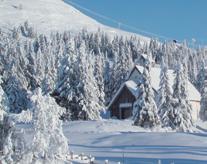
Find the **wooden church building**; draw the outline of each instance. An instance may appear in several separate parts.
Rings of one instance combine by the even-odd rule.
[[[115,117],[118,119],[125,119],[131,117],[133,112],[133,105],[135,101],[139,95],[139,87],[142,81],[143,77],[143,72],[144,68],[141,66],[135,65],[133,69],[131,71],[126,79],[126,80],[121,86],[113,98],[108,106],[108,110],[110,111],[110,115],[111,117]],[[189,99],[193,109],[193,118],[195,121],[199,117],[200,105],[200,101],[201,97],[200,94],[196,88],[192,85],[190,81],[188,81],[188,89]],[[156,99],[158,88],[159,90],[160,76],[160,72],[161,70],[159,66],[155,66],[150,69],[151,85],[152,85],[155,97]],[[172,87],[174,83],[174,80],[175,76],[173,72],[173,70],[168,70],[169,82],[169,83],[171,87],[171,91],[173,92]]]

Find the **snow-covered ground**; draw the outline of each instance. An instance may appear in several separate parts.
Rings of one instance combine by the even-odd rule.
[[[139,35],[131,33],[126,32],[118,29],[113,28],[103,25],[95,20],[85,15],[70,5],[66,3],[62,0],[0,0],[0,28],[3,28],[3,30],[11,30],[14,26],[18,26],[26,21],[28,21],[34,28],[37,32],[45,34],[50,34],[50,32],[60,32],[64,31],[79,32],[83,29],[86,29],[91,32],[96,32],[100,29],[110,35],[119,35],[128,36],[135,35],[139,37],[143,40],[149,40],[149,38]]]
[[[207,163],[207,132],[204,130],[207,129],[207,123],[199,123],[195,133],[187,133],[165,132],[166,130],[161,130],[158,128],[151,131],[140,128],[132,125],[132,120],[126,120],[122,121],[118,120],[103,120],[101,121],[76,121],[65,123],[63,128],[65,134],[69,140],[69,144],[70,150],[77,154],[83,153],[87,155],[91,155],[96,157],[96,162],[102,164],[107,158],[110,162],[110,164],[119,162],[127,164],[149,164],[158,163],[159,158],[163,164],[169,164],[173,162],[176,164],[203,164]],[[30,125],[17,125],[26,128],[27,134],[31,135]]]
[[[116,162],[120,161],[121,162],[133,164],[138,163],[157,163],[159,158],[164,163],[169,163],[174,161],[174,163],[184,163],[188,164],[193,163],[207,163],[207,134],[203,131],[198,132],[194,133],[156,132],[146,132],[150,130],[147,130],[133,126],[130,120],[123,121],[115,120],[105,120],[103,121],[86,121],[88,122],[79,121],[71,122],[63,127],[66,135],[69,139],[70,143],[70,149],[75,152],[79,153],[83,152],[95,156],[98,161],[103,161],[99,163],[103,163],[106,158],[110,161]],[[205,123],[201,127],[205,126],[207,127]]]

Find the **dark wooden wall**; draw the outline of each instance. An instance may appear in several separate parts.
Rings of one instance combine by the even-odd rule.
[[[120,118],[119,115],[119,104],[122,103],[131,103],[133,104],[135,100],[135,98],[132,94],[125,85],[124,87],[117,97],[114,102],[111,106],[111,117],[115,117],[114,116],[118,118]]]

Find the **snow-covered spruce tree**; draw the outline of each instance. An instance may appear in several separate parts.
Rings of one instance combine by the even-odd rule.
[[[170,65],[172,58],[171,60],[172,56],[170,53],[170,51],[169,44],[166,42],[165,41],[162,45],[161,50],[160,49],[161,53],[160,55],[161,59],[160,63],[162,64],[162,58],[166,59],[165,60],[165,65],[169,68],[171,64]]]
[[[27,49],[26,52],[27,50],[26,56],[27,60],[28,60],[26,68],[27,71],[25,72],[25,76],[28,82],[28,89],[32,91],[36,89],[38,87],[39,83],[37,76],[37,57],[33,47],[32,42],[28,42],[26,49]]]
[[[96,76],[94,71],[100,71],[97,65],[95,68],[95,55],[87,49],[85,42],[80,40],[80,42],[76,40],[78,43],[78,47],[72,49],[65,56],[61,61],[60,67],[58,73],[58,82],[55,90],[52,95],[56,98],[57,101],[61,106],[66,108],[66,112],[63,116],[63,119],[70,119],[74,120],[81,119],[85,120],[90,119],[100,119],[100,115],[99,110],[102,108],[99,104],[103,96],[101,94],[98,85]]]
[[[173,87],[174,93],[173,91],[174,105],[173,103],[174,113],[173,111],[174,118],[171,118],[173,125],[174,123],[174,128],[178,130],[179,131],[188,131],[193,124],[192,119],[192,108],[190,104],[188,99],[187,88],[187,68],[182,64],[181,64],[179,60],[177,66],[175,69],[175,81]]]
[[[111,83],[112,71],[110,63],[112,62],[106,61],[105,60],[104,67],[103,77],[104,81],[104,86],[105,100],[104,98],[106,106],[108,103],[109,105],[110,100],[111,101],[112,94],[112,90],[111,86],[112,87]]]
[[[173,111],[173,107],[172,94],[170,89],[168,73],[168,68],[166,64],[165,63],[164,59],[162,57],[161,68],[160,77],[160,81],[157,99],[158,113],[159,115],[163,126],[167,127],[171,127],[173,128],[172,120],[171,120],[174,116]]]
[[[201,101],[201,106],[199,115],[200,115],[201,120],[206,121],[207,119],[207,80],[204,80],[204,84],[202,88]]]
[[[93,120],[101,119],[100,118],[100,112],[102,108],[101,104],[100,103],[100,92],[98,84],[94,75],[94,63],[92,66],[89,61],[94,59],[91,55],[91,54],[86,55],[85,64],[83,63],[81,64],[84,64],[83,67],[85,71],[80,77],[83,82],[83,89],[84,103],[83,108],[85,108],[88,116],[88,119]]]
[[[29,24],[27,20],[25,23],[24,21],[24,25],[20,26],[21,32],[24,37],[34,38],[36,35],[34,31],[33,27],[29,26]]]
[[[84,120],[88,119],[88,117],[86,113],[86,108],[83,108],[85,103],[82,102],[84,102],[83,89],[83,82],[81,79],[81,74],[85,74],[85,69],[82,69],[84,63],[82,63],[84,53],[79,53],[81,48],[81,52],[85,52],[85,43],[84,45],[80,45],[80,50],[75,49],[75,47],[68,47],[68,52],[61,60],[59,65],[58,74],[58,78],[55,91],[51,94],[56,100],[59,105],[65,108],[66,108],[66,112],[63,114],[62,118],[65,120],[73,119],[72,120],[84,119]],[[77,54],[80,54],[80,56],[76,57]]]
[[[1,158],[2,164],[13,163],[14,163],[13,155],[14,155],[13,149],[14,149],[13,143],[12,140],[12,136],[14,132],[15,126],[14,122],[10,120],[9,116],[7,115],[5,115],[0,128],[0,133],[1,131],[0,135],[1,137],[0,142],[1,140],[0,145],[1,143],[0,147],[0,151],[1,149],[3,152],[3,156]]]
[[[10,112],[19,113],[23,110],[25,110],[27,109],[28,101],[26,88],[25,90],[17,79],[19,78],[11,75],[6,81],[4,86],[6,94],[7,94],[8,98]]]
[[[72,90],[70,81],[71,79],[71,75],[73,71],[72,70],[70,63],[70,59],[68,55],[66,55],[63,59],[60,64],[61,66],[59,67],[58,74],[58,82],[57,82],[55,91],[52,94],[53,98],[54,96],[59,105],[66,108],[66,110],[62,117],[63,120],[69,120],[71,117],[70,113],[71,113],[70,109],[69,104],[72,99],[72,94],[73,90]]]
[[[188,75],[190,82],[196,86],[197,88],[197,75],[199,71],[198,71],[196,67],[196,63],[198,63],[198,58],[196,54],[195,56],[195,51],[191,50],[193,51],[189,51],[188,64],[187,63],[188,69]]]
[[[57,105],[54,99],[48,95],[43,96],[40,88],[39,88],[37,89],[36,89],[31,97],[31,103],[32,109],[34,112],[33,121],[34,135],[32,144],[28,151],[23,153],[25,154],[22,159],[22,162],[27,163],[56,163],[61,162],[55,157],[57,156],[65,160],[66,155],[68,152],[68,143],[66,138],[63,133],[62,126],[62,121],[59,119],[62,114],[64,109]]]
[[[138,98],[135,103],[133,111],[134,117],[134,125],[143,127],[148,128],[150,128],[160,124],[160,120],[159,118],[156,104],[154,100],[153,90],[152,90],[150,74],[150,64],[146,62],[143,73],[143,82],[140,87],[140,94]]]
[[[12,37],[15,39],[19,39],[20,32],[19,29],[14,27],[12,31]]]
[[[104,68],[103,70],[104,66],[103,68],[104,64],[104,59],[100,54],[99,56],[95,56],[94,61],[95,59],[94,64],[94,75],[98,89],[99,93],[98,98],[99,96],[99,104],[103,106],[105,102],[104,97],[105,99],[104,86]]]
[[[198,90],[199,88],[199,91],[202,95],[202,93],[204,90],[205,85],[205,81],[206,79],[205,78],[207,74],[205,66],[205,62],[203,61],[201,61],[201,67],[197,76],[197,85],[196,83]]]
[[[123,82],[126,80],[127,75],[130,70],[134,65],[133,61],[132,60],[132,55],[130,50],[126,42],[122,37],[118,42],[118,51],[116,51],[115,52],[115,61],[113,70],[113,74],[112,79],[113,77],[112,86],[113,95],[115,95],[118,90]],[[117,49],[117,47],[115,47],[115,50]]]
[[[155,63],[160,63],[161,61],[161,56],[159,52],[160,50],[159,44],[157,40],[155,39],[151,39],[150,41],[149,48],[149,52],[147,52],[147,54],[151,54],[153,56],[151,56],[153,61],[157,62]]]
[[[4,91],[0,85],[0,150],[4,151],[3,152],[3,158],[6,163],[11,163],[13,161],[11,156],[13,153],[13,149],[11,141],[11,137],[13,132],[13,122],[10,121],[8,116],[7,115],[8,110],[9,112],[8,101],[7,97]],[[0,77],[0,83],[2,83],[2,79]]]
[[[0,84],[0,120],[1,122],[3,119],[4,113],[5,115],[8,111],[9,113],[9,102],[6,94]],[[0,83],[1,85],[2,83],[2,79],[0,76]]]
[[[65,32],[64,37],[65,47],[64,51],[64,55],[61,59],[60,58],[58,63],[57,80],[55,90],[53,91],[52,96],[55,97],[56,100],[58,104],[66,109],[65,113],[63,114],[61,118],[64,120],[76,119],[75,118],[75,114],[73,113],[72,112],[72,106],[73,96],[77,96],[76,92],[75,94],[76,87],[78,80],[78,73],[80,72],[75,72],[75,64],[76,59],[75,54],[75,45],[74,40],[69,38],[69,37]]]
[[[86,43],[82,42],[78,51],[78,56],[77,61],[79,65],[79,69],[78,67],[79,73],[79,82],[78,86],[80,94],[81,94],[82,98],[79,102],[79,104],[82,108],[83,114],[85,113],[85,114],[84,118],[93,120],[96,119],[100,119],[100,105],[98,104],[99,100],[99,92],[95,77],[94,76],[94,60],[91,53],[86,51],[85,44]],[[93,60],[93,62],[89,62],[92,60]]]

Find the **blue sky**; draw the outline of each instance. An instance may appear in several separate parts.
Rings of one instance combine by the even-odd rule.
[[[88,9],[124,23],[145,31],[157,34],[158,35],[165,36],[171,39],[175,39],[181,41],[185,39],[191,42],[192,38],[196,39],[197,44],[207,44],[207,0],[70,0]],[[86,14],[94,18],[100,22],[104,24],[109,25],[115,27],[119,26],[111,21],[105,20],[94,15],[77,7],[76,7]],[[130,31],[134,30],[121,26],[124,29]],[[136,33],[141,33],[140,31]]]

